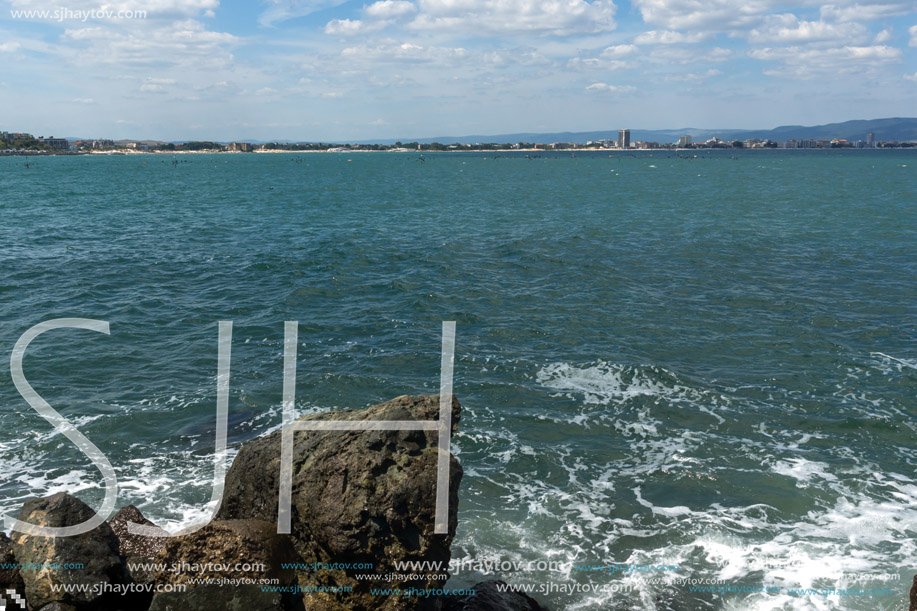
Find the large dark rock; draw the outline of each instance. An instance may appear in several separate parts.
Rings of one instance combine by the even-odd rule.
[[[70,537],[43,537],[14,532],[12,538],[14,552],[18,563],[35,565],[47,563],[58,565],[82,564],[83,569],[20,570],[25,587],[26,597],[31,608],[37,609],[56,601],[78,607],[97,606],[107,598],[101,591],[107,584],[122,584],[125,577],[118,551],[118,541],[109,525],[104,522],[90,532]],[[91,518],[95,512],[80,500],[66,493],[60,493],[49,497],[26,500],[19,514],[20,520],[41,526],[58,527],[75,526]],[[91,587],[98,586],[99,591],[75,592],[53,592],[52,585],[74,585],[87,584]]]
[[[155,575],[155,583],[160,584],[183,584],[192,586],[201,579],[222,580],[249,580],[258,584],[262,579],[276,580],[276,585],[289,586],[295,584],[296,576],[293,568],[283,568],[283,564],[295,563],[299,561],[289,536],[276,534],[276,524],[255,520],[213,521],[199,531],[167,539],[165,545],[154,561],[166,567]]]
[[[915,575],[910,593],[910,602],[908,611],[917,611],[917,575]]]
[[[15,604],[11,596],[7,592],[12,589],[22,598],[25,594],[24,584],[20,572],[17,568],[2,568],[2,565],[16,565],[17,561],[13,552],[13,547],[12,542],[5,533],[0,532],[0,595],[8,601],[7,609],[18,609],[22,607]]]
[[[444,602],[443,611],[548,611],[545,607],[541,606],[537,601],[526,594],[521,592],[514,592],[500,591],[500,588],[506,588],[508,584],[499,580],[490,580],[478,584],[473,587],[474,595],[463,597],[448,597]]]
[[[394,572],[394,561],[448,562],[457,523],[458,489],[462,474],[459,462],[450,456],[450,474],[448,534],[434,534],[434,525],[438,451],[436,431],[307,431],[294,433],[292,507],[292,537],[298,552],[306,563],[372,563],[372,570],[324,569],[299,573],[299,583],[303,589],[349,587],[353,590],[345,594],[314,592],[306,594],[306,608],[327,611],[389,611],[435,607],[434,601],[423,597],[371,596],[370,588],[441,588],[443,583],[429,568],[418,572],[433,576],[420,580],[404,579],[384,580],[384,576]],[[281,431],[243,446],[228,473],[222,505],[217,517],[221,519],[258,519],[276,523],[278,505]],[[361,410],[344,410],[306,416],[301,420],[374,420],[433,421],[439,418],[439,395],[429,396],[404,396]],[[453,432],[457,426],[462,408],[453,396],[452,409]],[[372,574],[371,580],[355,580],[355,573]]]

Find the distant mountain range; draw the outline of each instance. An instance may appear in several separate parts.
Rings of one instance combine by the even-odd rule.
[[[717,137],[722,140],[768,139],[778,141],[812,139],[844,139],[849,141],[866,140],[868,133],[874,133],[877,141],[917,141],[917,118],[885,118],[869,120],[857,120],[814,126],[791,125],[768,129],[751,130],[745,129],[705,129],[689,128],[654,130],[631,129],[631,142],[648,141],[662,143],[676,142],[683,135],[690,135],[695,142]],[[393,144],[399,141],[426,143],[438,142],[444,144],[503,143],[545,143],[562,142],[579,143],[607,139],[616,140],[619,132],[615,129],[602,131],[539,133],[518,133],[491,135],[447,136],[419,138],[384,139],[376,140],[326,141],[340,143]],[[268,142],[291,143],[304,141],[282,140],[243,140],[255,144],[264,144]],[[185,140],[173,142],[180,145]],[[119,144],[130,141],[118,140]],[[67,138],[71,140],[78,140],[83,138]],[[157,141],[138,141],[152,143]],[[229,142],[218,141],[224,145]]]
[[[793,125],[761,130],[723,129],[702,129],[690,128],[654,130],[631,129],[631,141],[650,141],[662,143],[676,142],[682,135],[690,135],[697,142],[716,137],[722,140],[768,139],[776,141],[811,139],[825,139],[866,140],[867,133],[874,133],[877,141],[906,141],[917,140],[917,118],[886,118],[870,120],[857,120],[814,126]],[[618,129],[611,131],[567,132],[547,133],[520,133],[493,135],[475,135],[459,137],[440,137],[416,139],[402,139],[403,142],[416,141],[422,143],[438,142],[444,144],[452,144],[490,142],[509,143],[522,142],[540,143],[563,142],[581,143],[605,139],[617,140]],[[379,141],[380,145],[396,142],[392,140]]]

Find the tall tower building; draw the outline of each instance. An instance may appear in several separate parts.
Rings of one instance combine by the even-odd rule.
[[[875,137],[874,133],[868,133],[867,136],[867,146],[871,148],[875,147]]]
[[[630,129],[620,129],[618,137],[618,148],[629,149],[630,147]]]

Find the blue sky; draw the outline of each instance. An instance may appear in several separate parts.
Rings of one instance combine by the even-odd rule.
[[[0,0],[0,130],[29,131],[40,135],[151,139],[274,139],[344,141],[453,135],[658,128],[767,128],[787,124],[818,124],[852,119],[915,115],[917,104],[917,11],[913,1],[819,0],[789,4],[773,0],[383,0]],[[129,18],[116,12],[144,10],[146,18]],[[112,11],[114,15],[84,15],[89,10]],[[46,17],[17,11],[51,11]]]

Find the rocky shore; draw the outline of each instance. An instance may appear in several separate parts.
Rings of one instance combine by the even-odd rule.
[[[0,563],[20,567],[0,570],[0,607],[38,611],[188,611],[219,610],[268,611],[545,611],[536,601],[523,594],[501,592],[501,582],[484,582],[473,587],[474,594],[442,595],[449,573],[434,567],[448,565],[456,529],[462,467],[450,456],[448,533],[434,533],[437,460],[436,431],[412,431],[297,431],[294,438],[291,534],[277,534],[281,431],[243,445],[227,475],[223,501],[214,521],[199,530],[167,538],[130,534],[128,522],[153,526],[133,505],[123,508],[96,529],[78,536],[50,538],[14,532],[11,538],[0,533]],[[335,411],[302,419],[365,420],[437,420],[439,411],[439,396],[404,396],[361,410]],[[41,526],[73,526],[91,518],[94,510],[72,495],[60,493],[50,497],[26,500],[17,518]],[[461,418],[461,404],[453,397],[453,431]],[[399,563],[408,562],[417,569],[407,569]]]

